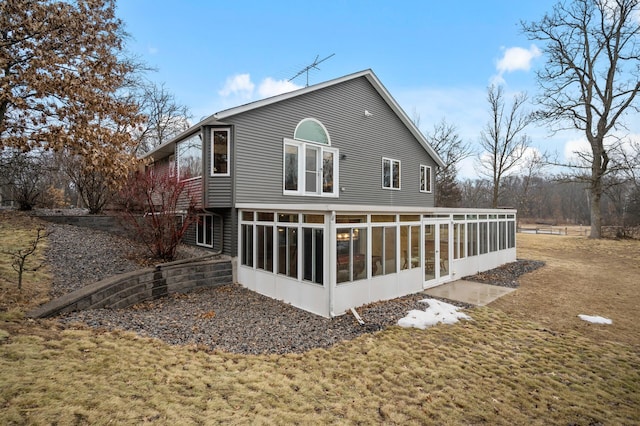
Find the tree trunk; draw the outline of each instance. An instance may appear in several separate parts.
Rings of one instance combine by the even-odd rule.
[[[601,238],[601,229],[602,219],[601,204],[602,186],[600,160],[600,155],[594,160],[594,164],[592,168],[592,179],[590,187],[591,198],[590,203],[590,238]]]
[[[499,188],[499,180],[495,179],[494,180],[492,195],[492,208],[498,208]]]
[[[591,203],[590,210],[591,225],[590,230],[590,238],[601,238],[601,228],[602,218],[600,205],[600,201],[601,195],[596,193],[596,191],[592,191]]]

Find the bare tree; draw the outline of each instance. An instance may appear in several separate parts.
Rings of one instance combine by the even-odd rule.
[[[518,219],[523,218],[530,218],[533,210],[533,206],[540,203],[540,185],[543,181],[541,174],[544,165],[543,160],[543,156],[537,151],[533,150],[531,155],[526,156],[522,160],[521,172],[517,175],[507,176],[503,179],[504,194],[502,192],[500,201],[502,205],[509,203],[518,210]]]
[[[9,255],[12,259],[12,268],[18,273],[18,288],[21,292],[22,288],[23,276],[25,271],[30,271],[34,272],[44,265],[42,264],[28,268],[26,265],[28,258],[36,252],[39,243],[50,235],[50,232],[46,231],[44,227],[37,227],[37,233],[34,239],[30,241],[27,247],[10,250],[2,250],[1,253]]]
[[[636,191],[640,191],[640,140],[630,140],[627,144],[623,144],[620,151],[620,161],[623,165],[622,172],[626,174],[627,178],[631,183],[635,187]]]
[[[520,164],[525,153],[530,144],[530,140],[524,132],[525,128],[533,121],[532,116],[524,111],[524,106],[528,99],[526,94],[522,93],[514,95],[511,105],[506,111],[503,87],[491,85],[488,89],[487,99],[490,107],[490,119],[481,133],[480,140],[480,145],[483,151],[480,155],[479,164],[479,174],[489,179],[492,185],[492,197],[491,206],[494,208],[498,207],[498,203],[501,187],[500,188],[502,178]]]
[[[130,131],[141,119],[137,105],[118,93],[130,82],[130,77],[136,70],[136,64],[125,58],[123,24],[116,16],[115,0],[75,0],[63,1],[5,0],[0,2],[0,147],[13,147],[22,151],[37,150],[70,151],[85,158],[87,167],[100,167],[113,185],[121,183],[131,164],[129,148],[134,144]]]
[[[109,184],[109,179],[105,172],[101,170],[101,167],[87,167],[83,157],[66,152],[61,157],[62,159],[61,164],[64,171],[70,180],[78,194],[79,199],[89,211],[89,214],[97,214],[101,212],[105,206],[111,199],[115,192]]]
[[[13,201],[17,202],[19,210],[31,210],[37,205],[46,189],[47,166],[38,153],[27,153],[12,149],[6,148],[0,154],[0,184],[5,185],[11,190]]]
[[[462,194],[457,182],[458,165],[462,160],[471,156],[473,152],[469,143],[462,140],[459,136],[456,126],[447,122],[443,117],[440,122],[434,124],[432,131],[425,135],[430,144],[443,160],[445,165],[441,168],[438,168],[435,174],[436,190],[435,206],[454,207],[459,206],[461,200]],[[419,123],[419,116],[416,121]]]
[[[187,106],[179,104],[175,98],[175,96],[166,89],[164,84],[157,85],[151,82],[145,82],[138,85],[138,92],[136,95],[140,108],[141,112],[145,114],[146,120],[134,134],[137,141],[135,150],[135,154],[139,155],[145,153],[178,135],[180,133],[188,128],[191,114]]]
[[[635,99],[640,87],[640,20],[636,17],[640,8],[638,0],[575,0],[571,2],[561,2],[554,6],[553,12],[545,15],[539,22],[521,22],[522,29],[530,38],[543,43],[542,49],[547,58],[546,65],[536,73],[542,91],[538,99],[541,109],[539,117],[555,126],[556,130],[569,128],[583,131],[591,147],[588,175],[590,196],[591,238],[600,238],[602,221],[601,200],[603,192],[603,180],[610,166],[610,152],[605,142],[612,132],[623,125],[623,118],[628,111],[638,109]]]
[[[478,208],[485,208],[490,207],[491,201],[489,196],[490,192],[490,182],[483,179],[467,179],[462,181],[460,185],[462,198],[462,204],[469,207]]]

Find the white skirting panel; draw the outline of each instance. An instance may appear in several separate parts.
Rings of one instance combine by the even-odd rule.
[[[326,317],[330,317],[329,306],[328,287],[292,279],[286,276],[238,265],[238,282],[246,288],[277,300],[283,301],[301,309]]]
[[[516,248],[508,249],[476,256],[468,257],[461,259],[453,260],[451,266],[451,281],[492,269],[502,265],[516,261]]]
[[[388,300],[414,293],[421,291],[423,283],[422,272],[420,268],[401,271],[399,273],[382,276],[374,277],[369,280],[360,280],[353,282],[338,284],[335,289],[334,306],[334,314],[339,315],[344,313],[351,308],[382,300]]]

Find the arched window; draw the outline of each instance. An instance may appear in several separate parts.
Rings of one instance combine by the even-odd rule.
[[[283,194],[288,195],[296,195],[334,197],[338,197],[338,159],[339,153],[337,149],[330,147],[331,143],[329,135],[325,127],[317,119],[307,118],[299,122],[294,132],[294,139],[284,138],[283,167]]]
[[[327,145],[331,145],[329,135],[325,127],[318,120],[311,118],[306,118],[299,122],[294,132],[294,139],[308,142],[312,142]]]

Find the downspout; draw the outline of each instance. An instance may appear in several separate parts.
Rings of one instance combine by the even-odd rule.
[[[335,288],[337,280],[337,265],[336,258],[337,260],[336,245],[336,212],[331,210],[328,231],[329,250],[328,248],[329,281],[328,285],[329,291],[329,314],[331,318],[335,317],[334,303],[335,293]]]
[[[208,141],[209,136],[206,131],[207,128],[204,126],[200,126],[200,131],[202,146],[202,161],[201,168],[202,172],[201,197],[201,208],[204,212],[208,204],[207,196],[209,184],[209,177],[211,174],[207,169],[206,165],[208,164],[207,157],[211,158],[211,155],[207,156],[207,152],[210,145]]]

